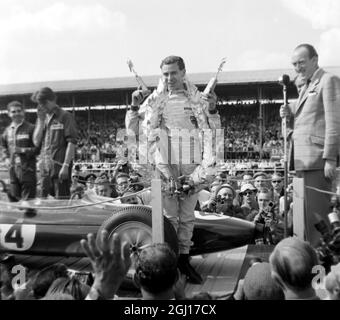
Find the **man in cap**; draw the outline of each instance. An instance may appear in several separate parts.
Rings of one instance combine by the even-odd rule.
[[[243,219],[244,217],[243,213],[240,207],[233,204],[233,200],[235,199],[236,193],[233,187],[229,184],[226,184],[226,183],[216,188],[216,208],[215,213],[219,213],[233,217],[235,217]]]
[[[259,190],[263,188],[268,188],[268,177],[266,173],[262,172],[259,172],[255,174],[253,178],[254,180],[254,185],[257,190]]]
[[[69,198],[71,181],[72,164],[75,154],[75,148],[77,143],[78,133],[76,123],[72,114],[59,107],[56,102],[57,98],[54,92],[49,87],[44,87],[34,93],[31,98],[33,102],[38,103],[37,114],[37,121],[35,130],[33,136],[34,145],[41,148],[41,168],[42,197],[47,197],[49,194],[58,198]]]
[[[257,189],[250,183],[245,183],[247,184],[243,184],[240,190],[240,196],[242,196],[243,200],[241,207],[244,216],[246,220],[252,221],[257,214],[259,209],[258,204],[256,200],[256,195]]]

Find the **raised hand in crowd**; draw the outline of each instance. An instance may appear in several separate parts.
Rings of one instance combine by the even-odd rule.
[[[98,243],[96,242],[93,234],[88,234],[87,239],[81,240],[81,245],[84,251],[89,258],[93,269],[95,278],[91,290],[96,292],[102,299],[112,299],[123,281],[131,265],[131,261],[128,243],[127,242],[121,243],[119,236],[115,233],[110,239],[107,231],[103,230],[100,235]]]

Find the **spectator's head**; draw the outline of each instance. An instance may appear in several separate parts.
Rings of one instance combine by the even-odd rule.
[[[87,189],[94,189],[95,185],[95,181],[97,177],[94,173],[92,173],[88,174],[85,178],[86,184]]]
[[[264,211],[268,210],[268,208],[271,203],[271,194],[269,190],[265,188],[262,188],[258,191],[257,196],[258,203],[259,209],[260,211],[264,210]]]
[[[292,58],[292,64],[298,76],[304,81],[310,80],[314,73],[318,68],[318,56],[317,52],[313,46],[309,44],[301,44],[296,47],[293,53]]]
[[[43,87],[37,91],[31,96],[31,100],[35,103],[37,103],[40,108],[44,109],[47,113],[51,113],[54,108],[55,108],[56,104],[56,100],[57,98],[55,94],[51,88],[47,87]]]
[[[240,190],[240,194],[243,198],[243,202],[250,205],[254,203],[256,195],[256,189],[252,184],[248,183],[247,184],[243,184]]]
[[[259,190],[262,188],[263,188],[267,187],[267,183],[266,179],[268,179],[266,174],[263,172],[259,172],[255,174],[253,178],[255,181],[254,180],[254,185],[258,191]]]
[[[312,296],[315,292],[312,288],[312,280],[315,275],[312,272],[313,267],[319,264],[316,252],[309,244],[295,237],[291,237],[283,240],[277,244],[274,250],[271,254],[269,260],[271,266],[273,279],[279,284],[285,293],[286,299],[290,294],[297,298],[304,298]]]
[[[184,78],[186,73],[185,66],[184,62],[182,58],[177,56],[168,56],[162,61],[160,66],[162,74],[162,79],[166,87],[171,91],[183,89],[184,87]]]
[[[25,115],[25,111],[23,105],[18,101],[12,101],[7,105],[8,115],[13,123],[21,123],[24,119]]]
[[[271,275],[271,271],[270,264],[266,262],[260,262],[252,265],[248,270],[245,276],[243,286],[243,290],[246,300],[284,300],[284,295],[283,291],[279,285],[272,279]]]
[[[242,178],[242,182],[247,183],[253,179],[253,177],[251,173],[247,172],[243,174]]]
[[[84,194],[84,190],[85,191],[83,186],[82,185],[79,185],[75,186],[71,186],[70,191],[72,197],[74,200],[77,195],[78,199],[82,198]]]
[[[96,186],[96,191],[97,195],[107,197],[111,197],[112,189],[110,183],[110,181],[105,177],[99,177],[95,180]]]
[[[132,191],[128,191],[123,194],[124,199],[123,197],[121,200],[121,202],[125,204],[140,204],[142,203],[138,196],[134,194],[136,193]]]
[[[339,262],[336,266],[332,266],[331,270],[327,275],[325,279],[325,287],[328,293],[329,299],[332,300],[340,300],[340,264]]]
[[[281,191],[283,187],[283,178],[280,174],[276,173],[275,172],[272,176],[271,180],[272,188],[277,192],[281,192]]]
[[[130,178],[128,174],[124,173],[119,173],[116,178],[116,189],[120,196],[121,195],[128,190],[129,184],[129,180]]]
[[[162,244],[154,244],[149,246],[142,250],[136,263],[136,281],[139,285],[142,291],[143,297],[145,300],[146,298],[153,299],[171,297],[173,294],[172,290],[178,278],[177,261],[177,256],[166,242]]]
[[[53,282],[55,280],[60,277],[68,277],[68,273],[66,265],[59,263],[58,263],[51,266],[49,266],[38,272],[33,281],[32,286],[33,294],[36,299],[40,299],[45,296],[50,286]]]
[[[71,295],[74,299],[75,300],[84,300],[90,290],[89,286],[80,282],[77,278],[73,277],[71,278],[67,277],[67,278],[62,277],[55,280],[51,285],[48,290],[45,296],[49,296],[57,294],[67,294]]]
[[[224,184],[220,186],[217,192],[217,198],[223,202],[224,202],[225,205],[230,206],[233,204],[233,201],[236,195],[236,193],[233,187],[229,184]]]

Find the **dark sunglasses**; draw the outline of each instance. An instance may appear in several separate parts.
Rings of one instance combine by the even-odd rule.
[[[243,195],[251,195],[255,192],[251,191],[247,191],[243,192]]]
[[[280,180],[273,180],[272,183],[280,183],[282,181]]]

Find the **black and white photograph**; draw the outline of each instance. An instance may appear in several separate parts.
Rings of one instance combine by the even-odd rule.
[[[240,300],[340,300],[340,0],[334,0],[53,0],[0,0],[0,300],[114,300],[118,317],[179,318],[225,315],[230,300],[236,309]]]

